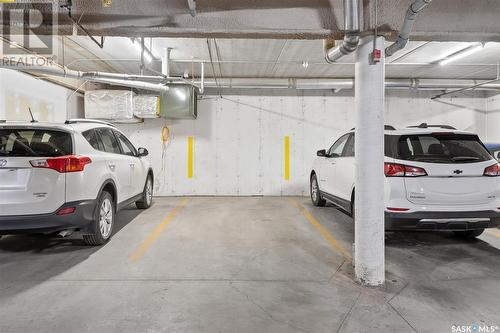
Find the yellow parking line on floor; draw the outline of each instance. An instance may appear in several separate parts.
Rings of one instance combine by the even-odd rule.
[[[129,262],[135,262],[140,259],[147,250],[154,242],[158,238],[162,232],[172,221],[175,217],[188,203],[188,198],[184,199],[172,210],[170,212],[160,225],[158,225],[149,235],[146,239],[136,250],[129,258]]]
[[[488,229],[487,231],[487,235],[488,234],[495,237],[500,238],[500,230],[496,229]]]
[[[321,225],[319,221],[305,208],[295,199],[290,199],[291,203],[298,209],[299,209],[307,220],[321,235],[329,244],[334,250],[349,260],[352,260],[352,256],[333,236],[325,227]]]

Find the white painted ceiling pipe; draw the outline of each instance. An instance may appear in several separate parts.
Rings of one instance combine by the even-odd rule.
[[[354,88],[354,79],[287,79],[265,78],[226,78],[224,79],[218,79],[216,83],[214,79],[206,79],[204,83],[204,88],[217,88],[217,87],[233,89],[286,89],[309,90],[341,90]],[[386,79],[385,82],[386,89],[395,90],[429,90],[440,91],[450,89],[457,89],[470,87],[478,84],[481,81],[471,80],[428,79]],[[478,87],[477,90],[485,90],[500,89],[500,83],[490,83]],[[198,80],[194,84],[201,84]]]

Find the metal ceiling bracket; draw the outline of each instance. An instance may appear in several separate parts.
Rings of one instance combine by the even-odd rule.
[[[94,37],[90,34],[90,32],[73,17],[72,14],[71,7],[72,9],[72,1],[68,0],[65,5],[61,5],[61,8],[64,8],[68,10],[68,15],[69,19],[73,22],[74,26],[76,26],[82,30],[90,39],[102,49],[104,46],[104,36],[100,36],[100,41],[99,41]]]

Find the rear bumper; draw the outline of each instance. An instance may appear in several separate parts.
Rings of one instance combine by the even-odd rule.
[[[498,227],[500,226],[500,212],[493,211],[445,212],[427,212],[399,213],[389,212],[385,211],[385,226],[386,230],[454,230],[456,231],[471,230]]]
[[[86,200],[82,201],[70,202],[63,205],[54,212],[49,214],[27,215],[20,215],[0,216],[0,234],[15,234],[22,233],[45,232],[54,232],[69,229],[87,230],[94,218],[97,200]],[[74,213],[66,215],[57,215],[56,212],[65,207],[75,207],[76,209]]]

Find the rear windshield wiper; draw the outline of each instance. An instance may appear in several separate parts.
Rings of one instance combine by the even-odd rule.
[[[419,162],[440,163],[449,163],[450,161],[449,157],[443,156],[439,156],[419,155],[415,155],[413,156],[409,156],[401,157],[402,160],[414,161]]]
[[[451,157],[451,158],[454,162],[461,161],[476,161],[480,160],[480,158],[472,156],[458,156],[456,157]]]

